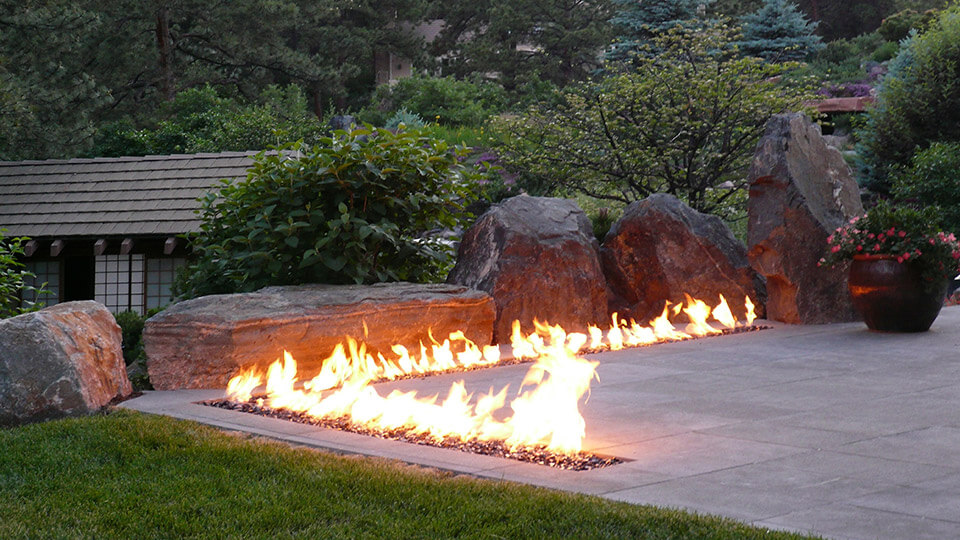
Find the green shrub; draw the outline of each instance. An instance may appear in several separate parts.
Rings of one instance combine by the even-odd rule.
[[[914,157],[910,168],[896,177],[891,190],[899,199],[929,207],[938,206],[940,210],[940,215],[944,229],[960,235],[960,143],[938,143],[933,144],[928,148],[917,153]]]
[[[417,113],[411,113],[404,108],[403,108],[398,111],[389,119],[387,121],[384,126],[387,130],[395,131],[400,128],[401,124],[407,129],[416,129],[421,128],[426,125],[424,121]]]
[[[146,317],[130,310],[114,314],[114,318],[121,329],[123,358],[128,366],[143,355],[143,345],[141,340]]]
[[[40,308],[44,304],[27,302],[25,307],[21,305],[21,293],[26,292],[31,292],[41,297],[45,292],[42,287],[38,288],[29,285],[28,282],[36,275],[26,270],[20,259],[24,254],[24,245],[29,238],[24,237],[4,238],[5,229],[0,229],[0,319],[10,317]]]
[[[930,26],[926,32],[904,42],[897,57],[890,63],[890,71],[879,87],[876,106],[869,111],[866,126],[857,136],[861,142],[860,153],[864,161],[865,182],[868,187],[881,193],[889,191],[891,172],[900,167],[908,166],[917,149],[923,149],[936,141],[951,142],[960,141],[960,6],[954,6],[941,14]]]
[[[593,212],[587,214],[591,221],[594,234],[598,241],[602,244],[607,234],[619,218],[623,211],[617,211],[607,207],[602,207]]]
[[[895,57],[899,49],[898,43],[888,41],[879,46],[871,55],[871,60],[878,62],[885,62]]]
[[[414,130],[394,132],[368,127],[350,132],[337,131],[314,147],[287,146],[276,152],[258,154],[246,180],[233,183],[224,180],[219,192],[208,193],[201,201],[201,232],[192,238],[197,261],[179,275],[175,288],[178,295],[187,298],[205,294],[256,290],[264,286],[309,283],[365,283],[400,280],[431,281],[443,278],[450,261],[451,248],[440,239],[425,237],[423,231],[457,225],[463,208],[474,196],[475,172],[458,162],[464,151]]]
[[[907,37],[911,30],[916,29],[920,31],[924,30],[936,16],[936,10],[930,10],[919,12],[908,8],[900,11],[885,18],[877,31],[883,38],[889,42],[898,42]]]
[[[506,102],[505,94],[499,85],[487,81],[475,82],[446,77],[415,76],[402,79],[392,84],[378,87],[369,106],[359,113],[360,120],[377,125],[384,125],[393,112],[403,109],[418,115],[427,122],[450,126],[478,126],[484,123],[489,116],[501,110]]]

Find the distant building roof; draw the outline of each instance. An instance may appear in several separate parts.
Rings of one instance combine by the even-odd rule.
[[[245,177],[256,152],[230,152],[228,153],[9,162],[0,162],[0,228],[6,228],[8,236],[46,237],[172,235],[199,230],[200,223],[194,211],[201,206],[196,200],[223,178],[234,179]]]

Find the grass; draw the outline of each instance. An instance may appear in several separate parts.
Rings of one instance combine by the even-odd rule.
[[[0,430],[0,538],[451,538],[768,538],[783,539],[804,537],[749,527],[732,521],[551,491],[517,484],[482,480],[375,459],[340,456],[217,431],[199,424],[123,411],[98,416],[57,421]]]

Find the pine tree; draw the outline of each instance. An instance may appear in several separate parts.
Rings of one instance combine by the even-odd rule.
[[[607,59],[618,61],[627,60],[633,55],[637,54],[643,49],[650,46],[654,37],[677,26],[687,29],[696,29],[704,23],[706,7],[715,0],[613,0],[618,10],[610,22],[617,26],[620,32],[616,41],[607,54]]]
[[[821,38],[813,33],[818,24],[810,22],[791,0],[765,0],[763,6],[756,11],[741,18],[743,37],[738,44],[744,55],[762,58],[768,61],[778,62],[802,60],[824,47]]]

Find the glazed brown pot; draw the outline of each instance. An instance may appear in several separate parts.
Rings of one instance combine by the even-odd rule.
[[[946,279],[936,287],[926,287],[918,269],[910,262],[899,263],[893,255],[855,255],[851,264],[848,284],[854,307],[862,316],[868,328],[875,331],[896,332],[922,332],[928,330],[938,315],[943,304],[948,284]]]

